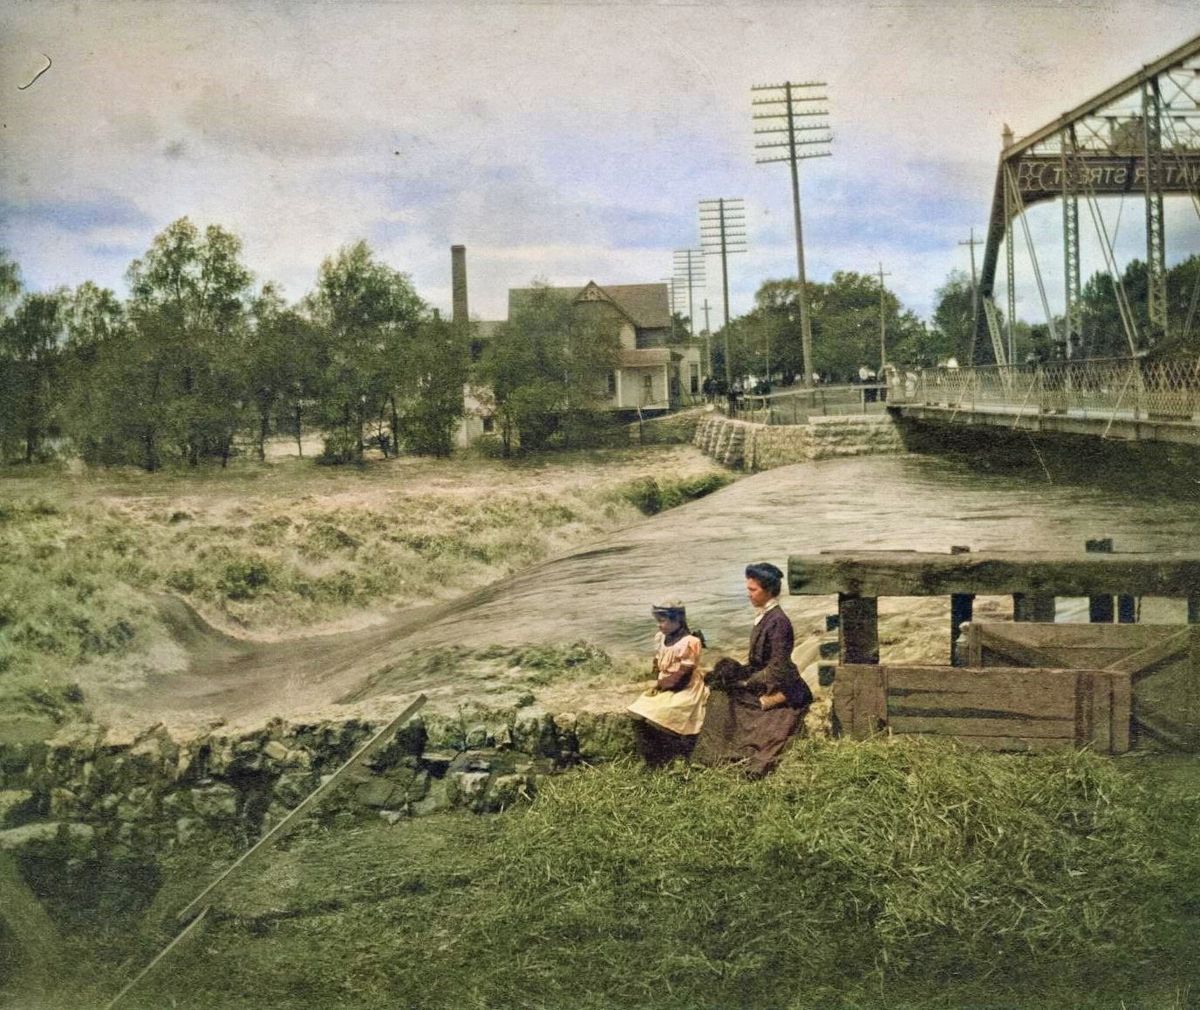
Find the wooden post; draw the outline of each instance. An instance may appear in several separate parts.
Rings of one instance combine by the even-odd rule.
[[[950,601],[950,661],[952,666],[960,666],[965,665],[965,658],[959,655],[958,645],[961,634],[961,625],[970,622],[973,617],[974,594],[951,594]],[[970,553],[970,546],[951,546],[950,554],[961,554]]]
[[[1026,594],[1022,593],[1012,593],[1013,613],[1013,622],[1028,622],[1033,620],[1032,613],[1032,606]]]
[[[1089,597],[1089,622],[1094,623],[1112,623],[1114,616],[1113,597],[1109,595],[1095,595]],[[1110,537],[1102,539],[1090,539],[1085,542],[1085,552],[1090,553],[1113,553],[1113,541]]]
[[[1013,593],[1013,620],[1019,622],[1030,622],[1053,623],[1055,616],[1055,596],[1046,594],[1035,594]]]
[[[1056,597],[1049,594],[1035,594],[1031,596],[1032,610],[1032,621],[1046,623],[1054,623],[1056,615]]]
[[[879,660],[877,597],[843,593],[838,593],[839,637],[842,664],[877,664]]]
[[[1137,600],[1135,596],[1122,594],[1117,596],[1117,623],[1128,624],[1136,623]]]

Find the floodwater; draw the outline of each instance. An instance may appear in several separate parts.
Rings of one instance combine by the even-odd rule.
[[[788,555],[834,550],[902,549],[947,552],[953,544],[980,550],[1082,551],[1086,539],[1112,537],[1117,552],[1150,551],[1168,554],[1195,551],[1200,531],[1200,482],[1183,477],[1171,490],[1148,491],[1151,476],[1109,470],[1060,475],[1072,467],[1031,459],[1028,469],[998,473],[981,472],[960,458],[924,455],[843,458],[789,466],[750,476],[714,494],[609,535],[600,542],[497,583],[461,600],[453,609],[406,638],[408,646],[516,644],[586,640],[608,649],[646,651],[650,637],[649,606],[658,599],[678,598],[688,603],[689,623],[723,646],[745,640],[751,613],[745,600],[743,567],[749,561],[769,560],[786,571]],[[800,636],[818,630],[831,601],[811,598],[782,600]],[[1063,601],[1059,616],[1072,617],[1071,605]]]

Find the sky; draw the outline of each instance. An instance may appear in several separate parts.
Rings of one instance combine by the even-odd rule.
[[[746,312],[764,279],[796,276],[788,166],[754,164],[751,86],[788,80],[826,82],[833,156],[807,160],[800,171],[808,279],[827,281],[835,270],[883,271],[902,303],[927,318],[950,270],[969,271],[967,236],[985,232],[1004,123],[1022,137],[1200,32],[1195,0],[895,0],[847,2],[380,2],[34,2],[0,1],[0,238],[33,291],[92,280],[125,295],[125,270],[165,226],[182,216],[235,231],[258,282],[274,281],[293,299],[312,289],[321,262],[343,245],[365,238],[383,261],[408,274],[426,302],[450,311],[450,245],[466,245],[471,315],[504,319],[508,290],[541,279],[560,285],[654,283],[672,274],[672,250],[698,246],[698,200],[744,197],[749,250],[729,260],[730,311]],[[1031,209],[1031,226],[1052,300],[1062,307],[1057,205]],[[1121,261],[1145,254],[1142,207],[1136,200],[1105,202]],[[1167,201],[1168,261],[1200,251],[1200,224],[1186,200]],[[1018,316],[1044,319],[1026,254],[1018,243]],[[722,313],[719,259],[706,259],[713,328]],[[1100,252],[1084,238],[1083,273],[1102,268]]]

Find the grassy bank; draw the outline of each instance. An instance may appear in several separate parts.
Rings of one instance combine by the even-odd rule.
[[[679,446],[550,454],[509,462],[475,458],[374,460],[362,468],[322,468],[300,459],[240,463],[225,470],[153,474],[54,468],[16,468],[0,474],[0,708],[58,713],[80,702],[90,680],[179,669],[185,659],[159,619],[152,594],[170,593],[183,597],[215,626],[239,635],[268,638],[363,626],[390,609],[444,601],[651,513],[717,488],[731,477],[692,448]]]
[[[532,806],[493,817],[443,816],[403,823],[315,828],[222,898],[204,938],[183,949],[129,1005],[144,1008],[501,1008],[935,1008],[1177,1008],[1192,1006],[1200,983],[1195,883],[1200,864],[1192,839],[1200,824],[1200,778],[1193,760],[1182,777],[1163,778],[1146,758],[1117,762],[1079,751],[1034,758],[977,754],[943,742],[801,743],[773,777],[754,783],[722,770],[648,774],[627,763],[576,772],[547,784]],[[76,922],[69,965],[69,1006],[111,992],[164,941],[149,927],[182,905],[231,853],[197,847],[171,854],[164,865],[165,881],[134,943],[132,921]]]

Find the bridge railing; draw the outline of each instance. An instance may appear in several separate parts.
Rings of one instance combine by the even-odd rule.
[[[1142,359],[1081,359],[1025,366],[987,366],[928,369],[917,372],[890,372],[887,399],[889,404],[918,404],[946,406],[966,410],[1002,410],[1006,412],[1055,413],[1140,419],[1200,420],[1200,357],[1180,357],[1153,361]]]

